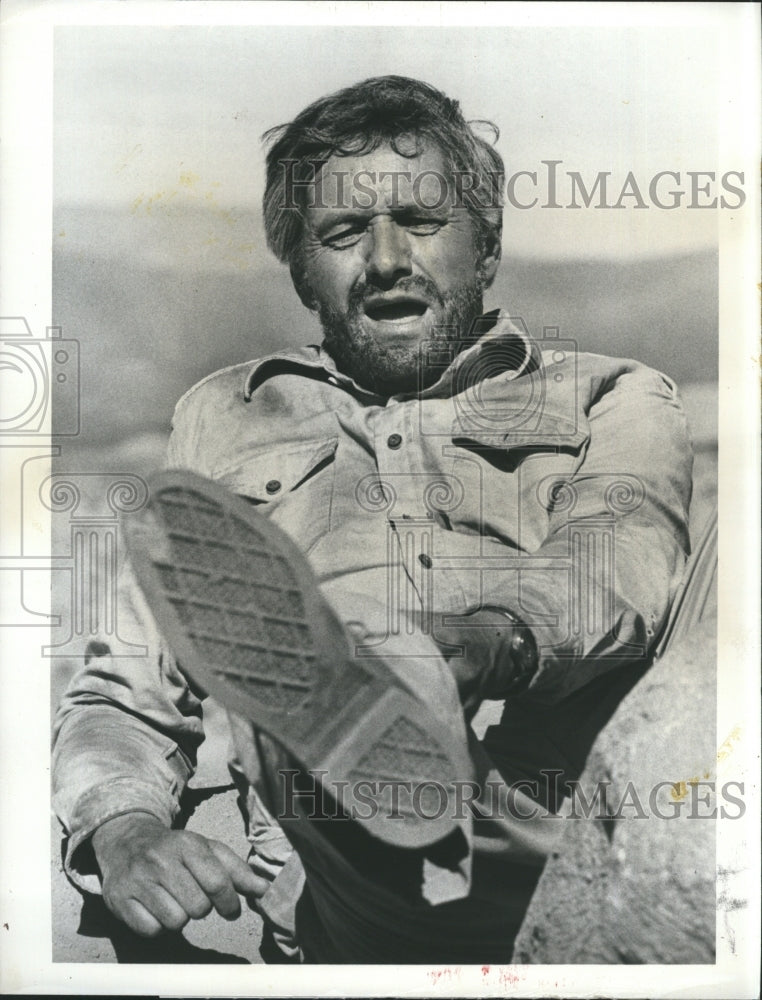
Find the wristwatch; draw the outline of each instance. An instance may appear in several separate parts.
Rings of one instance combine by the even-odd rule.
[[[536,641],[532,630],[516,615],[503,607],[492,605],[485,605],[481,610],[497,613],[510,622],[511,626],[511,635],[506,648],[511,664],[511,674],[506,690],[506,694],[515,694],[525,690],[536,673],[539,665],[539,660]]]

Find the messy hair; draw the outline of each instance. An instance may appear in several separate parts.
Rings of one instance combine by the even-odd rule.
[[[393,75],[368,79],[309,104],[293,121],[269,129],[262,138],[270,147],[266,160],[266,186],[262,205],[267,243],[278,259],[294,267],[300,255],[305,211],[305,189],[331,156],[352,156],[368,154],[385,143],[401,156],[416,157],[427,142],[437,145],[451,173],[470,177],[462,187],[462,204],[468,209],[474,222],[477,245],[483,248],[499,245],[502,223],[504,164],[494,145],[481,136],[478,131],[491,130],[493,142],[500,136],[497,127],[486,121],[466,122],[457,102],[427,83],[414,79]]]

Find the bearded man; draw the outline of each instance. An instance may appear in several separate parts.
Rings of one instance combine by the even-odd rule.
[[[282,954],[306,962],[508,963],[517,929],[558,829],[568,782],[578,777],[593,737],[647,666],[684,568],[692,459],[677,391],[668,378],[639,364],[538,344],[499,310],[483,315],[482,299],[500,264],[503,169],[495,147],[465,121],[457,103],[421,81],[392,76],[365,81],[322,99],[270,134],[264,214],[269,247],[288,265],[298,296],[323,324],[323,345],[285,351],[215,373],[190,390],[176,406],[166,472],[154,480],[149,506],[125,525],[132,567],[125,569],[119,613],[149,649],[149,657],[115,659],[105,642],[93,642],[57,713],[55,751],[56,806],[67,832],[66,870],[78,884],[103,893],[107,905],[134,930],[149,937],[210,913],[236,916],[241,892],[257,907]],[[238,757],[232,768],[246,791],[252,853],[246,864],[225,845],[178,828],[181,797],[203,737],[201,701],[207,693],[227,707]],[[479,740],[470,724],[484,699],[503,702],[502,715]]]

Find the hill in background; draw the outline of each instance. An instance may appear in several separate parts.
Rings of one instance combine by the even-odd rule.
[[[266,250],[257,213],[141,207],[123,211],[62,206],[55,213],[53,267],[53,322],[63,328],[63,335],[80,341],[82,430],[79,438],[66,445],[66,453],[166,434],[175,402],[193,383],[214,370],[285,347],[320,341],[318,322],[304,310],[293,291],[288,273]],[[552,259],[506,255],[486,307],[500,305],[513,316],[522,318],[533,337],[542,337],[543,327],[558,327],[561,338],[574,340],[582,350],[636,358],[668,373],[680,384],[717,381],[717,254],[711,251],[627,260],[598,259],[575,254]]]

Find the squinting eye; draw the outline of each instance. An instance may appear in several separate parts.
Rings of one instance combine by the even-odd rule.
[[[433,235],[444,225],[443,221],[427,219],[425,220],[412,220],[406,224],[407,230],[415,235]]]
[[[362,237],[365,230],[354,227],[328,236],[323,240],[324,244],[332,248],[341,249],[355,245]]]

